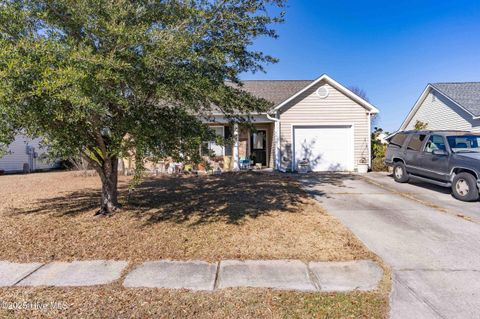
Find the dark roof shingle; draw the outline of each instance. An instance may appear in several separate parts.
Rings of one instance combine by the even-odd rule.
[[[310,84],[314,80],[246,80],[241,82],[243,83],[242,89],[256,97],[262,98],[273,103],[275,107],[289,98]]]
[[[442,93],[446,95],[460,105],[469,112],[475,116],[480,116],[480,82],[461,82],[457,83],[435,83],[431,85]]]

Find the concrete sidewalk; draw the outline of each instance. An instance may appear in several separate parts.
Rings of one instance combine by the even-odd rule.
[[[235,287],[250,287],[313,292],[333,291],[372,290],[376,288],[383,275],[383,271],[378,265],[371,261],[329,262],[313,262],[307,263],[297,260],[227,260],[216,263],[209,263],[202,261],[181,261],[161,260],[146,262],[138,266],[126,275],[123,285],[130,288],[150,288],[183,289],[205,291]],[[104,285],[121,279],[129,263],[122,261],[92,260],[94,261],[56,262],[45,264],[36,263],[24,264],[5,262],[0,262],[0,287],[25,286],[49,286],[66,287]]]

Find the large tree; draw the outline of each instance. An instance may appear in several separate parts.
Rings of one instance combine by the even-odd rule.
[[[274,58],[252,49],[253,40],[260,36],[277,37],[272,25],[282,21],[283,0],[0,0],[0,144],[8,144],[17,132],[41,137],[54,155],[63,157],[81,155],[96,169],[102,181],[102,199],[99,213],[107,214],[117,210],[117,182],[118,158],[128,152],[135,154],[138,164],[147,155],[159,158],[170,156],[183,160],[192,160],[196,158],[201,141],[211,138],[211,132],[201,119],[209,116],[213,107],[222,112],[232,121],[249,121],[249,113],[266,110],[269,104],[242,91],[239,79],[240,73],[262,71],[266,63],[276,62]]]

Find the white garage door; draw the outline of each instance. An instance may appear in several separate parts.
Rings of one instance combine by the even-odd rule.
[[[295,160],[294,164],[297,170],[300,162],[305,159],[308,159],[311,171],[353,171],[354,167],[354,156],[353,133],[353,129],[351,125],[336,125],[334,126],[298,126],[293,128],[294,138],[294,148]]]

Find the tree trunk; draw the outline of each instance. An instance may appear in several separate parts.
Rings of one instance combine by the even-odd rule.
[[[117,186],[118,182],[118,158],[114,157],[104,158],[104,163],[103,167],[99,170],[99,174],[101,179],[102,185],[102,190],[101,205],[100,209],[95,215],[108,215],[113,213],[119,208],[118,201],[118,190]]]

